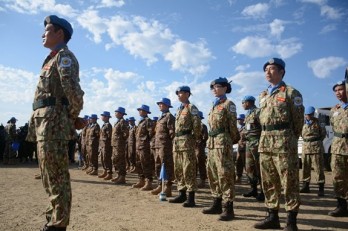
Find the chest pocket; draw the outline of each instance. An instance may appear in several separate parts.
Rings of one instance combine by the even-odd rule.
[[[40,80],[38,86],[39,87],[41,91],[46,92],[50,92],[50,88],[51,80],[52,68],[46,64],[41,71],[40,76]]]

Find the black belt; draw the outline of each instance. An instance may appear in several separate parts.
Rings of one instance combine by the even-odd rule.
[[[334,136],[336,137],[343,138],[348,138],[348,133],[340,133],[334,132]]]
[[[55,106],[56,104],[56,97],[48,97],[48,98],[36,100],[33,104],[33,109],[34,111],[39,108],[43,108],[49,106]],[[69,102],[67,98],[63,97],[61,99],[61,104],[66,106],[69,105]]]
[[[290,124],[288,123],[281,123],[283,124],[267,125],[261,125],[263,131],[267,131],[278,130],[288,129],[290,128]]]
[[[182,130],[184,131],[180,131],[174,134],[176,135],[174,136],[179,137],[180,136],[192,134],[192,130]]]
[[[214,137],[217,136],[217,135],[225,132],[225,128],[217,128],[219,129],[212,130],[208,132],[208,134],[210,137]]]
[[[309,138],[307,139],[303,138],[303,141],[306,142],[310,142],[319,141],[322,139],[319,137],[312,137],[314,138]]]

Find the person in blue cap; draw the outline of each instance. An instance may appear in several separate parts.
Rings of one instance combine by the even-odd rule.
[[[233,144],[236,144],[240,138],[237,126],[237,116],[235,104],[227,98],[226,94],[231,93],[232,88],[230,82],[225,78],[219,77],[211,82],[210,87],[212,94],[215,98],[213,102],[212,107],[209,113],[208,122],[209,129],[207,145],[208,150],[207,161],[207,170],[210,188],[213,199],[213,203],[211,207],[202,210],[202,214],[220,214],[219,219],[221,221],[229,221],[234,219],[234,214],[233,203],[235,196],[235,176],[233,156]],[[224,203],[224,212],[222,209],[222,200]]]
[[[150,141],[154,134],[154,129],[153,122],[148,116],[148,114],[151,114],[150,109],[148,105],[141,105],[141,107],[137,108],[140,118],[137,129],[135,138],[136,140],[137,165],[136,168],[138,172],[138,179],[139,179],[137,183],[132,185],[133,188],[139,188],[143,191],[148,191],[152,190],[153,172],[153,162],[151,156]]]
[[[16,164],[16,158],[18,149],[17,148],[13,148],[13,144],[17,144],[17,133],[16,124],[17,120],[15,117],[11,117],[6,126],[5,127],[6,137],[6,141],[4,153],[3,158],[3,164],[7,164],[12,165]]]
[[[243,98],[242,103],[243,109],[247,111],[244,121],[245,125],[244,127],[243,134],[246,140],[245,163],[245,167],[247,176],[251,187],[251,191],[242,195],[245,197],[255,197],[259,201],[264,201],[264,194],[262,190],[260,169],[259,162],[259,154],[258,149],[260,136],[262,130],[260,122],[259,115],[260,110],[255,106],[255,97],[248,95]],[[260,183],[260,193],[258,193],[257,186]]]
[[[300,193],[310,193],[310,186],[309,188],[311,177],[311,170],[313,165],[314,170],[316,174],[315,176],[316,182],[319,186],[318,196],[324,196],[324,187],[325,181],[324,168],[323,163],[324,159],[323,155],[324,151],[323,141],[326,136],[326,129],[321,124],[319,120],[314,116],[315,110],[314,106],[307,106],[304,113],[305,115],[305,122],[302,129],[302,136],[303,140],[302,147],[302,179],[303,185],[301,189],[300,188]]]
[[[166,197],[171,197],[172,193],[171,189],[172,183],[174,179],[174,173],[173,150],[173,141],[175,134],[175,117],[170,113],[170,108],[172,108],[170,99],[166,98],[162,98],[157,104],[162,114],[158,120],[156,126],[156,130],[154,138],[155,142],[155,170],[156,176],[158,180],[158,187],[151,191],[152,195],[157,195],[163,191],[166,195]],[[160,173],[162,165],[164,163],[164,168],[166,179],[160,179]],[[164,185],[164,188],[161,186]]]
[[[176,94],[181,104],[177,110],[175,124],[175,137],[173,143],[174,172],[177,183],[177,188],[180,194],[168,202],[173,203],[183,203],[183,207],[195,207],[195,192],[197,189],[196,174],[197,176],[197,162],[195,154],[195,144],[200,135],[201,127],[201,123],[198,112],[199,112],[197,107],[188,100],[191,95],[191,91],[189,86],[181,86],[176,89]],[[188,191],[188,196],[187,198],[186,191]]]
[[[90,120],[89,119],[89,115],[85,115],[83,118],[86,122],[85,121],[86,125],[82,130],[79,136],[80,136],[81,149],[81,153],[83,164],[81,170],[84,171],[88,169],[90,163],[88,158],[86,145],[87,143],[87,128],[88,130]]]
[[[240,184],[242,179],[243,172],[245,167],[245,158],[246,144],[246,140],[244,134],[244,130],[245,124],[244,119],[245,121],[245,114],[239,114],[237,117],[237,122],[239,126],[238,129],[240,135],[240,139],[238,142],[237,153],[235,157],[235,163],[236,177],[235,184]]]
[[[151,160],[152,163],[151,163],[153,170],[154,173],[155,171],[155,160],[156,156],[155,139],[156,129],[154,129],[154,135],[152,137],[150,141]],[[153,125],[154,128],[156,128],[157,123],[158,119],[157,115],[156,117],[155,115],[152,119]]]
[[[130,117],[128,118],[129,124],[129,133],[127,141],[128,153],[129,168],[128,172],[133,173],[137,172],[136,171],[136,146],[135,134],[137,127],[135,123],[135,121],[136,121],[134,117]]]
[[[89,169],[86,170],[86,174],[94,176],[98,175],[98,164],[99,146],[100,130],[100,126],[97,122],[98,118],[97,114],[91,114],[90,119],[90,123],[88,128],[86,137],[87,143],[86,148],[87,146],[87,153],[89,161]]]
[[[195,150],[197,162],[197,168],[199,175],[200,180],[198,184],[197,185],[198,188],[205,188],[205,184],[207,179],[206,162],[206,142],[208,138],[208,131],[207,127],[203,122],[202,120],[204,119],[203,112],[199,110],[199,116],[201,120],[201,134],[199,138],[196,142]]]
[[[71,208],[71,186],[68,168],[68,162],[64,160],[69,156],[63,154],[68,152],[68,141],[72,139],[74,129],[80,127],[82,118],[78,117],[83,107],[83,97],[84,93],[79,84],[79,64],[74,54],[68,49],[67,44],[70,40],[73,33],[73,29],[70,23],[66,20],[55,15],[49,15],[44,20],[44,32],[42,35],[42,43],[44,47],[49,49],[50,53],[45,59],[42,66],[34,98],[32,115],[29,121],[29,128],[27,137],[27,141],[37,143],[37,148],[42,178],[43,185],[50,198],[50,207],[46,211],[46,216],[48,223],[44,226],[44,230],[65,230],[69,223]]]
[[[109,111],[105,111],[101,114],[101,118],[104,123],[101,128],[100,132],[99,147],[99,153],[101,162],[103,169],[103,173],[98,175],[98,178],[102,178],[105,180],[111,180],[112,178],[112,148],[111,144],[112,130],[112,126],[109,121],[111,117],[110,113]]]
[[[124,107],[118,107],[115,111],[115,116],[117,120],[113,127],[111,143],[112,147],[112,160],[113,166],[117,175],[117,176],[110,180],[116,184],[126,184],[126,173],[127,175],[126,166],[126,148],[127,140],[129,132],[128,124],[123,116],[127,115]]]
[[[260,113],[259,117],[262,130],[259,142],[260,163],[260,167],[263,191],[265,196],[265,202],[268,212],[267,217],[253,226],[257,229],[279,229],[280,225],[278,212],[280,203],[280,196],[284,191],[285,207],[287,214],[286,226],[284,230],[298,230],[297,223],[297,216],[301,202],[299,190],[299,172],[297,148],[298,139],[301,134],[304,121],[304,109],[302,96],[300,92],[291,86],[287,85],[283,80],[285,73],[285,62],[279,58],[270,58],[263,66],[265,78],[270,84],[267,89],[262,92],[259,97],[260,107]]]
[[[339,103],[330,110],[330,122],[334,135],[332,142],[331,149],[331,167],[332,171],[333,187],[334,195],[337,200],[337,206],[334,210],[329,212],[328,215],[335,217],[343,217],[348,216],[347,202],[348,198],[348,99],[346,86],[344,81],[338,81],[333,87],[333,91]]]

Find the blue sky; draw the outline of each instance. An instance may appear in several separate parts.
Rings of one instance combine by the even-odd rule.
[[[85,93],[85,104],[81,115],[110,111],[112,113],[119,106],[125,107],[128,115],[140,118],[136,109],[142,104],[150,105],[151,117],[160,115],[156,102],[163,97],[171,98],[173,107],[173,115],[179,104],[174,90],[181,85],[190,85],[192,92],[191,101],[207,116],[213,100],[208,84],[217,77],[226,77],[232,81],[232,93],[227,96],[237,105],[237,114],[244,113],[240,102],[245,95],[258,96],[268,85],[265,80],[262,68],[264,63],[273,56],[283,58],[286,63],[286,73],[284,81],[298,89],[302,93],[305,106],[325,107],[335,105],[337,101],[332,91],[333,84],[344,78],[344,71],[348,63],[348,1],[336,0],[278,0],[262,1],[240,0],[96,0],[87,1],[75,0],[66,1],[44,0],[0,0],[0,28],[1,32],[0,55],[0,123],[6,123],[10,117],[15,116],[18,120],[18,126],[24,125],[30,117],[33,97],[42,63],[49,51],[42,46],[43,20],[48,15],[55,14],[70,21],[74,29],[74,33],[68,45],[79,59],[81,85]],[[116,122],[113,115],[112,122]]]

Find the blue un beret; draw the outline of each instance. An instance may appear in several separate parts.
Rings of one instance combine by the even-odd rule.
[[[313,106],[309,106],[305,108],[305,115],[307,115],[311,114],[315,112],[315,108]]]
[[[251,101],[255,102],[256,99],[252,96],[250,95],[248,95],[244,97],[242,101],[244,102],[245,101]]]
[[[191,94],[190,87],[188,86],[181,86],[177,88],[176,93],[177,95],[178,93],[178,92],[182,91],[187,92]]]
[[[232,89],[231,86],[230,82],[227,79],[227,78],[220,77],[216,79],[211,82],[210,87],[212,90],[213,88],[213,86],[217,84],[219,84],[223,86],[226,86],[227,88],[226,93],[230,93]]]
[[[338,86],[345,85],[345,81],[340,81],[338,82],[334,85],[332,89],[333,89],[334,92],[336,90],[334,89]]]
[[[272,58],[266,62],[263,67],[264,72],[265,70],[267,65],[272,64],[278,65],[281,66],[285,71],[285,63],[282,59],[278,58]]]
[[[73,29],[70,23],[66,20],[55,15],[49,15],[51,16],[47,16],[44,21],[44,26],[46,26],[48,24],[53,24],[58,25],[65,29],[70,35],[70,37],[71,37],[73,33]]]
[[[237,120],[244,120],[245,118],[245,114],[239,114],[237,118]]]

